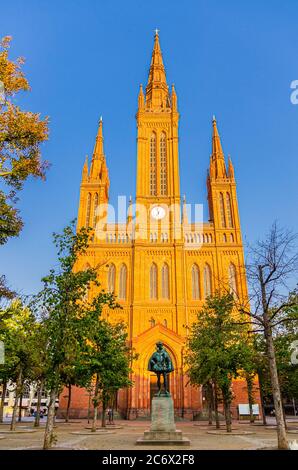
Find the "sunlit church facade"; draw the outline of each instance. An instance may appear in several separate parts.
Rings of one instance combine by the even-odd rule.
[[[179,112],[177,96],[174,86],[169,91],[161,52],[158,33],[156,32],[147,86],[145,90],[140,87],[138,98],[137,120],[137,163],[136,196],[129,204],[126,223],[111,224],[107,219],[107,210],[99,210],[108,203],[110,183],[103,142],[103,124],[100,120],[91,163],[86,160],[83,168],[78,215],[78,228],[85,226],[97,227],[87,253],[79,260],[78,269],[85,269],[89,266],[97,268],[101,287],[115,294],[122,309],[105,311],[105,316],[112,322],[124,321],[127,325],[130,342],[138,356],[133,365],[133,387],[118,392],[117,407],[121,414],[130,419],[150,415],[150,402],[156,387],[156,376],[147,370],[148,360],[154,350],[156,341],[162,341],[172,358],[175,370],[170,376],[170,389],[177,415],[191,417],[204,407],[204,394],[202,389],[190,386],[185,364],[186,338],[206,297],[225,286],[237,294],[240,299],[246,299],[248,294],[244,268],[244,256],[236,191],[236,184],[233,166],[230,157],[226,165],[215,118],[212,122],[212,149],[207,176],[207,196],[209,212],[209,221],[196,223],[189,220],[185,197],[181,198],[179,163]],[[72,396],[71,414],[75,417],[87,416],[88,393],[81,389],[74,389]],[[245,383],[236,380],[233,384],[234,408],[239,403],[247,403]],[[61,408],[65,407],[65,399],[61,397]],[[96,293],[91,289],[90,297]]]

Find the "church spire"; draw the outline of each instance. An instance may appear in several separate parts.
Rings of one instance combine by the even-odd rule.
[[[83,166],[82,175],[82,182],[86,182],[88,179],[88,155],[86,155],[85,161]]]
[[[217,122],[215,116],[213,116],[212,123],[213,128],[212,143],[212,152],[210,160],[210,178],[226,178],[227,176],[225,163],[224,156],[221,144],[220,138],[217,127]]]
[[[230,155],[228,157],[228,175],[230,179],[234,179],[234,169]]]
[[[183,202],[182,219],[182,224],[187,225],[188,223],[188,218],[186,202],[186,197],[184,194],[183,198]]]
[[[155,31],[154,43],[147,85],[146,90],[146,108],[152,108],[156,109],[161,108],[165,108],[169,107],[169,97],[168,86],[166,80],[166,75],[164,66],[162,56],[159,40],[158,30]]]
[[[144,95],[142,85],[141,83],[140,86],[138,98],[138,109],[141,110],[144,108]]]
[[[93,159],[98,158],[104,155],[103,138],[103,123],[102,116],[100,116],[99,124],[93,153]]]
[[[103,136],[103,121],[101,115],[99,122],[98,130],[94,147],[90,171],[90,179],[101,179],[104,170],[105,170],[106,166],[104,150],[103,141],[104,141]]]

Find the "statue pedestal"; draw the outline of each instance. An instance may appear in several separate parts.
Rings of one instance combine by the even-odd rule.
[[[172,396],[160,396],[158,397],[154,397],[152,401],[151,424],[150,430],[145,431],[143,437],[139,438],[136,443],[138,445],[179,445],[181,446],[190,445],[190,440],[182,436],[182,431],[176,430],[174,419],[174,410]]]

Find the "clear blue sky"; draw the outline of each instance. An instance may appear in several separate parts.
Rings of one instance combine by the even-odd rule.
[[[84,157],[92,152],[99,116],[103,114],[105,146],[111,181],[111,201],[115,202],[117,194],[135,195],[136,143],[135,116],[139,83],[146,83],[153,42],[153,32],[156,27],[160,29],[160,40],[169,84],[175,82],[180,113],[180,155],[181,189],[191,203],[206,201],[205,177],[211,148],[211,117],[216,114],[225,154],[231,153],[235,168],[243,236],[251,241],[263,236],[274,219],[279,219],[280,223],[298,231],[297,213],[298,107],[290,103],[290,83],[298,77],[298,53],[297,0],[242,0],[179,0],[123,1],[103,0],[16,1],[1,2],[0,35],[13,35],[12,56],[26,56],[25,71],[33,90],[17,100],[26,109],[50,116],[50,139],[43,147],[43,156],[52,163],[46,182],[30,180],[21,194],[19,206],[26,226],[19,238],[11,239],[0,251],[0,272],[6,274],[11,286],[26,294],[34,293],[40,286],[40,279],[55,263],[55,252],[51,242],[51,233],[62,229],[77,213],[81,172]]]

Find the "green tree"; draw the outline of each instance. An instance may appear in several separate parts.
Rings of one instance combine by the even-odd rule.
[[[32,349],[32,339],[34,332],[35,319],[32,313],[28,307],[24,307],[21,301],[18,299],[11,302],[3,314],[6,318],[2,321],[1,338],[5,345],[5,364],[0,369],[0,375],[5,389],[9,380],[15,384],[15,395],[11,425],[11,430],[15,429],[16,425],[18,405],[20,414],[23,389],[25,381],[28,380],[33,362],[34,351]],[[2,409],[2,417],[3,415],[3,407]]]
[[[188,373],[192,384],[197,385],[206,384],[211,381],[221,391],[224,407],[227,432],[231,432],[231,412],[232,390],[231,392],[232,379],[238,376],[244,361],[245,353],[241,339],[243,334],[243,327],[239,325],[235,322],[234,299],[231,294],[221,295],[217,293],[212,297],[208,297],[204,305],[197,315],[197,321],[193,324],[188,344],[188,352],[186,360],[188,367]]]
[[[100,318],[103,306],[108,303],[111,309],[117,306],[112,295],[102,293],[95,298],[92,304],[92,308],[87,313],[84,320],[85,325],[82,349],[82,356],[79,365],[81,376],[81,385],[85,387],[93,389],[93,412],[92,431],[96,431],[97,414],[99,405],[102,404],[102,426],[105,427],[105,416],[106,408],[108,403],[119,389],[131,386],[130,375],[131,370],[130,365],[134,356],[132,351],[128,344],[127,338],[127,334],[124,323],[112,324]]]
[[[9,52],[11,37],[7,36],[0,41],[0,176],[4,187],[0,191],[0,244],[5,243],[9,237],[17,236],[22,228],[23,223],[15,206],[17,200],[16,191],[20,190],[29,176],[33,176],[44,179],[48,163],[41,160],[41,145],[48,137],[48,118],[41,120],[39,114],[23,110],[13,102],[17,93],[31,90],[30,86],[22,70],[24,59],[19,57],[16,61],[9,60]],[[7,192],[3,191],[6,186]]]
[[[251,296],[249,305],[239,302],[238,309],[241,313],[249,316],[247,323],[254,326],[255,331],[263,333],[268,361],[277,427],[278,449],[288,449],[288,443],[286,433],[286,426],[283,409],[274,342],[274,332],[281,324],[291,322],[295,317],[296,313],[293,309],[296,303],[294,299],[288,296],[290,279],[297,273],[298,266],[297,235],[288,230],[279,228],[274,222],[265,240],[259,240],[255,245],[250,247],[249,259],[246,268],[250,286]]]
[[[44,441],[44,449],[50,448],[55,437],[53,432],[56,400],[61,390],[63,383],[63,375],[67,364],[72,364],[74,360],[80,353],[82,320],[89,309],[89,303],[86,297],[86,292],[92,284],[98,286],[96,269],[89,268],[83,271],[76,270],[76,263],[79,256],[84,255],[88,246],[90,230],[83,228],[76,234],[74,222],[64,229],[62,234],[54,234],[54,242],[57,249],[59,265],[57,269],[52,269],[47,277],[43,278],[44,287],[34,300],[34,306],[42,318],[48,340],[46,352],[46,380],[50,393],[50,397]]]

